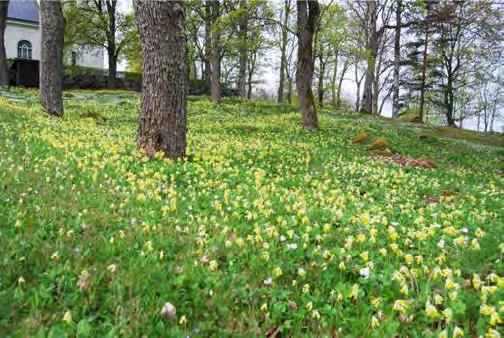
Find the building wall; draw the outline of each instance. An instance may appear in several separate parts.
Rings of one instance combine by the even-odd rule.
[[[29,24],[14,23],[7,20],[7,23],[4,38],[7,59],[17,58],[18,54],[17,48],[19,41],[25,40],[29,41],[32,45],[32,58],[36,60],[40,60],[41,35],[37,25]]]
[[[8,20],[7,22],[4,41],[5,41],[6,55],[8,59],[13,59],[18,57],[18,50],[17,52],[18,43],[23,40],[29,41],[32,45],[32,59],[36,60],[40,60],[41,33],[37,24],[31,24],[19,22],[15,22]],[[104,68],[104,52],[102,48],[81,48],[76,50],[77,54],[77,65],[96,68]],[[67,61],[70,63],[71,59]]]

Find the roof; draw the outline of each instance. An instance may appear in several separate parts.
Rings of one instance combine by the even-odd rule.
[[[7,16],[7,19],[36,23],[39,23],[39,8],[36,0],[10,0],[9,5]]]

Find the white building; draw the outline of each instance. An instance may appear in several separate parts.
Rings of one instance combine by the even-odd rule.
[[[8,10],[4,40],[7,59],[27,59],[40,60],[41,44],[41,33],[39,25],[40,21],[39,6],[36,0],[10,0]],[[68,63],[74,64],[86,67],[100,68],[104,68],[104,53],[103,49],[81,49],[72,51],[68,58]]]

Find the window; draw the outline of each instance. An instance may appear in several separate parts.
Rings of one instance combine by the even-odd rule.
[[[28,59],[32,59],[32,45],[29,41],[23,40],[18,43],[18,58]]]

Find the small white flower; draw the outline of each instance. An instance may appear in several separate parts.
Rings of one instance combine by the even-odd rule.
[[[444,239],[442,239],[438,242],[437,246],[440,248],[444,248],[445,244],[445,243]]]
[[[297,247],[298,247],[296,243],[288,243],[287,246],[288,249],[293,250],[297,249]]]
[[[370,275],[370,269],[369,267],[365,267],[367,268],[360,269],[360,275],[366,279],[368,279]]]
[[[169,319],[175,319],[176,317],[176,310],[175,306],[168,302],[166,302],[163,306],[161,311],[161,315],[166,318]]]
[[[265,280],[263,282],[264,285],[268,286],[272,285],[272,278],[270,278],[272,277],[268,278]]]

